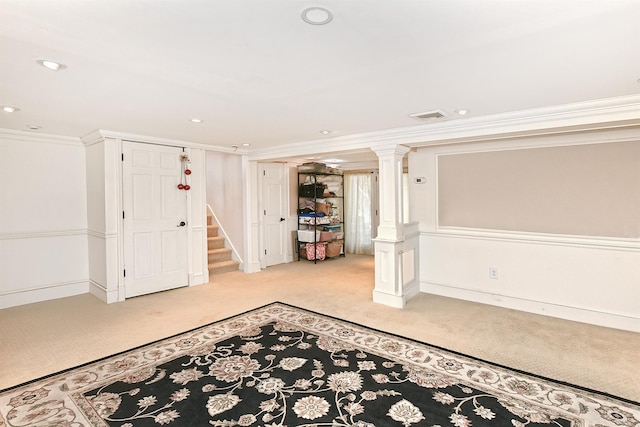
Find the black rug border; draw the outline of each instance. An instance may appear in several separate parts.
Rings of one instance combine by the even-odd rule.
[[[68,368],[37,378],[0,390],[0,394],[60,375],[111,358],[155,344],[172,338],[208,327],[216,323],[223,322],[241,316],[278,304],[328,318],[371,330],[381,334],[392,336],[400,339],[416,343],[496,367],[542,380],[577,389],[585,392],[603,396],[629,404],[640,406],[640,402],[636,402],[632,400],[586,387],[577,385],[564,381],[554,379],[497,363],[443,347],[368,326],[359,323],[279,301],[276,301],[233,315],[162,338],[90,361],[73,367]]]

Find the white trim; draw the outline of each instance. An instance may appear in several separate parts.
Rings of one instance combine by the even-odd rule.
[[[189,286],[194,286],[203,284],[208,283],[208,272],[207,270],[206,274],[201,272],[202,273],[189,273]]]
[[[87,235],[93,237],[104,239],[113,238],[117,238],[119,234],[115,233],[105,233],[107,232],[96,230],[91,229],[87,230]]]
[[[28,288],[23,288],[0,292],[0,309],[55,299],[83,294],[89,292],[89,279],[80,279],[78,280],[44,284]]]
[[[22,142],[28,141],[28,142],[56,144],[78,146],[82,146],[83,144],[81,139],[76,137],[64,136],[51,134],[37,133],[25,131],[20,131],[0,128],[0,138],[3,139],[14,140]]]
[[[640,95],[631,95],[525,110],[452,120],[447,120],[431,124],[391,129],[380,131],[307,141],[254,150],[249,155],[250,160],[268,160],[287,157],[358,150],[394,143],[417,147],[475,142],[496,139],[570,133],[606,129],[630,127],[640,125]]]
[[[557,134],[541,136],[534,136],[512,139],[489,139],[471,144],[460,144],[436,146],[427,147],[433,151],[435,156],[492,152],[503,151],[537,149],[586,145],[614,143],[632,142],[640,140],[640,136],[637,129],[610,129],[605,131],[567,134]]]
[[[71,236],[86,235],[88,231],[87,229],[71,229],[67,230],[40,231],[17,233],[0,233],[0,240],[24,239],[41,238],[45,238],[64,237]]]
[[[372,299],[374,303],[382,304],[388,306],[401,309],[405,306],[406,302],[405,297],[401,295],[395,295],[373,289]]]
[[[621,313],[605,312],[586,308],[574,307],[546,302],[520,298],[493,293],[489,293],[461,288],[445,284],[432,282],[420,282],[420,292],[469,301],[512,309],[574,321],[636,332],[640,332],[640,318]]]
[[[118,288],[110,291],[107,290],[106,286],[93,280],[89,280],[89,293],[95,296],[95,297],[108,304],[121,301],[118,296],[120,292]]]
[[[262,270],[259,261],[255,261],[251,263],[245,263],[244,273],[257,273],[261,271]]]
[[[584,236],[530,232],[515,232],[500,230],[483,229],[459,227],[438,227],[437,231],[422,231],[421,235],[429,236],[462,238],[535,244],[555,245],[571,247],[583,247],[610,250],[617,250],[637,252],[640,251],[640,239],[588,236]]]
[[[247,150],[237,148],[197,143],[188,141],[171,139],[114,131],[100,129],[86,135],[81,138],[87,146],[96,143],[105,138],[110,138],[119,139],[125,141],[140,143],[147,143],[159,145],[199,149],[229,153],[242,154],[246,154]]]

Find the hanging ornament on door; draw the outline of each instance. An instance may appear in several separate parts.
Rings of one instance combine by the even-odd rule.
[[[188,182],[189,175],[193,172],[188,168],[188,163],[190,163],[189,157],[187,153],[180,154],[181,170],[180,182],[177,187],[178,189],[187,191],[191,188]]]

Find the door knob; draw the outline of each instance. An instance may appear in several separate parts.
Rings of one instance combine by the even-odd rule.
[[[182,221],[178,224],[177,228],[178,227],[182,227],[186,225],[186,222]]]
[[[285,218],[280,218],[280,222],[285,221]]]

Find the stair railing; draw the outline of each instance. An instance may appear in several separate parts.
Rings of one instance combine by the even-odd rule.
[[[215,222],[218,226],[219,233],[222,233],[222,235],[225,239],[225,245],[228,244],[230,249],[232,250],[233,256],[235,259],[239,261],[241,266],[244,264],[242,258],[236,249],[231,240],[225,231],[222,225],[209,204],[206,204],[207,210],[212,216]]]

